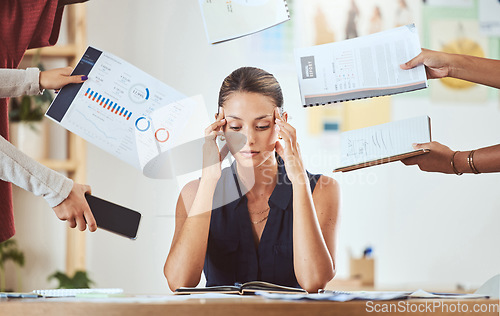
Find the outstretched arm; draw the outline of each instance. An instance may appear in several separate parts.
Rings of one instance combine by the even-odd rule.
[[[90,187],[76,183],[59,173],[35,161],[23,153],[2,137],[0,137],[0,179],[14,184],[38,196],[43,196],[49,205],[54,211],[58,218],[64,221],[68,221],[71,228],[77,227],[81,231],[85,230],[88,225],[90,231],[95,231],[97,228],[96,222],[84,196],[85,193],[90,193]]]
[[[457,173],[474,173],[473,166],[477,172],[483,173],[500,172],[500,145],[496,145],[475,150],[471,156],[471,151],[461,151],[455,152],[446,146],[434,141],[435,142],[414,145],[415,149],[427,148],[431,150],[429,153],[414,157],[408,158],[401,161],[406,165],[418,165],[421,170],[429,172],[438,172],[450,174]],[[452,160],[456,170],[453,171]]]
[[[432,79],[450,77],[469,81],[493,87],[500,89],[500,64],[500,60],[497,60],[458,54],[453,54],[425,49],[422,49],[422,52],[414,58],[401,66],[402,69],[410,69],[424,63],[428,79]]]
[[[0,98],[16,97],[23,95],[33,95],[40,94],[43,89],[59,89],[68,84],[73,83],[83,83],[88,78],[85,76],[75,75],[71,76],[72,68],[70,67],[63,67],[41,72],[38,68],[16,69],[0,69]]]

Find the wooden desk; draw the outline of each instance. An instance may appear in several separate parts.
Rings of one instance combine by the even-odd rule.
[[[158,301],[154,302],[126,301],[126,299],[116,299],[112,302],[108,302],[97,299],[75,299],[71,298],[59,299],[0,299],[0,315],[17,316],[47,315],[54,316],[62,315],[89,316],[102,316],[181,315],[201,315],[205,316],[238,315],[264,316],[271,315],[301,316],[318,315],[339,315],[343,316],[360,315],[450,315],[467,315],[471,316],[480,315],[499,316],[499,300],[421,300],[421,299],[385,301],[371,301],[336,302],[301,301],[289,301],[269,300],[257,296],[247,297],[192,299],[181,301]],[[382,312],[383,305],[387,307],[394,306],[393,312]],[[475,307],[490,309],[486,312],[472,312]],[[443,304],[447,305],[448,310],[445,309]]]

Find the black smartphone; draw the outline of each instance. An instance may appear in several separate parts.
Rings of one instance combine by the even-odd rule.
[[[142,215],[138,212],[91,195],[86,194],[85,196],[95,219],[98,227],[125,237],[136,240],[139,225]]]

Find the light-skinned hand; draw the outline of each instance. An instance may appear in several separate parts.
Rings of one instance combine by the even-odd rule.
[[[87,76],[75,75],[71,76],[71,72],[74,70],[70,67],[66,67],[64,68],[58,68],[40,72],[39,81],[40,89],[60,89],[66,85],[72,83],[81,83],[87,80]]]
[[[61,203],[53,208],[56,215],[61,221],[68,221],[70,227],[73,228],[78,227],[79,231],[83,231],[88,227],[91,232],[96,231],[97,225],[89,206],[85,198],[85,193],[91,194],[91,186],[74,183],[71,191],[67,198]]]

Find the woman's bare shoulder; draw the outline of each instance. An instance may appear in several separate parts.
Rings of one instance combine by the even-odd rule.
[[[182,208],[185,210],[189,210],[196,196],[197,191],[200,183],[200,179],[195,179],[185,184],[181,191],[179,195],[178,202],[178,209],[182,204]]]
[[[315,204],[319,204],[329,206],[338,204],[339,200],[339,186],[338,182],[334,179],[325,175],[321,175],[316,184],[313,194],[313,199]]]

